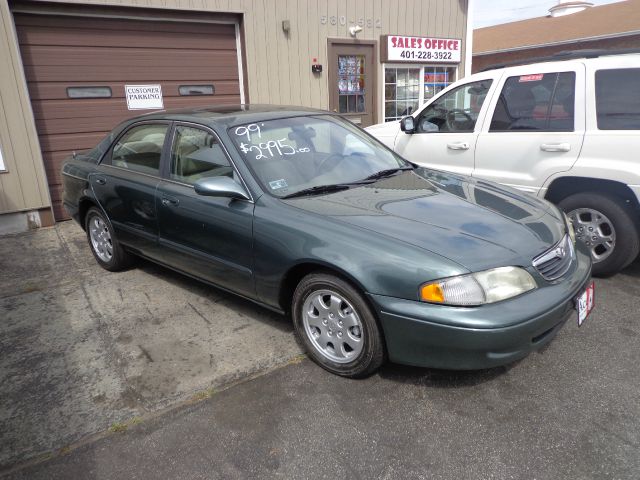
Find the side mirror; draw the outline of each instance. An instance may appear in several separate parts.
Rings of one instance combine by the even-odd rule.
[[[407,116],[403,118],[402,118],[400,122],[400,126],[402,131],[408,134],[410,134],[414,132],[415,128],[415,121],[413,117],[411,116]]]
[[[194,189],[197,194],[205,196],[210,196],[237,199],[251,200],[243,186],[237,183],[234,179],[227,176],[218,176],[214,177],[204,178],[197,181],[194,185]]]

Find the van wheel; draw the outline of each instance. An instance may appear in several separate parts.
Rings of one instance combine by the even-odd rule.
[[[631,263],[638,255],[640,248],[640,241],[637,225],[622,201],[614,197],[596,193],[579,193],[569,196],[558,203],[559,207],[567,213],[574,226],[577,240],[585,244],[590,251],[593,264],[593,274],[597,276],[608,276],[616,273]]]
[[[360,293],[348,283],[341,279],[332,275],[321,273],[305,276],[298,285],[292,298],[292,313],[295,331],[311,358],[322,367],[335,374],[347,377],[356,378],[366,377],[376,371],[384,362],[384,348],[382,334],[372,311]]]
[[[93,207],[88,210],[85,219],[85,228],[89,244],[92,252],[99,265],[105,269],[111,271],[118,271],[129,267],[133,262],[134,258],[132,254],[124,250],[117,240],[110,224],[101,211],[97,207]]]

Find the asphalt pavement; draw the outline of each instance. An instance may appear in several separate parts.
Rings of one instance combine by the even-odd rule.
[[[109,479],[345,478],[416,479],[426,478],[481,479],[639,479],[640,475],[640,315],[637,305],[640,294],[640,263],[636,263],[613,278],[596,280],[596,309],[580,328],[574,320],[565,326],[551,345],[508,367],[472,372],[453,372],[388,365],[367,380],[350,380],[333,376],[306,359],[296,356],[296,349],[265,364],[246,368],[246,376],[238,373],[199,395],[182,397],[169,388],[164,402],[149,403],[136,419],[59,446],[46,457],[30,457],[5,468],[7,478],[52,479],[88,478]],[[249,325],[266,325],[283,335],[270,341],[292,340],[289,331],[259,308],[235,300],[227,308],[241,311]],[[243,343],[242,329],[232,337],[248,356],[267,357],[260,349],[271,348],[268,344]],[[28,437],[38,425],[4,421],[5,425]],[[196,296],[216,295],[187,282],[180,290],[194,290]],[[178,279],[153,271],[155,278],[172,283]],[[224,315],[209,318],[213,326],[225,321]],[[213,382],[204,369],[200,381]],[[169,379],[180,374],[175,369],[169,372]],[[56,388],[54,379],[45,388]],[[153,392],[162,398],[161,388]],[[161,371],[155,377],[160,384]]]

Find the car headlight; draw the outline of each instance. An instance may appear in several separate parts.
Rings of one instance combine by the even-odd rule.
[[[536,284],[532,276],[525,270],[519,267],[510,266],[497,268],[479,272],[452,277],[424,284],[420,288],[420,299],[426,302],[457,306],[475,306],[492,303],[511,298],[536,288]]]
[[[574,245],[576,244],[576,239],[575,230],[573,224],[571,220],[566,214],[566,213],[562,212],[563,214],[567,230],[567,232],[571,240]]]

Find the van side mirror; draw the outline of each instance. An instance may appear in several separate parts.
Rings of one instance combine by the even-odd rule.
[[[401,130],[407,134],[412,134],[415,130],[415,121],[413,117],[411,116],[407,116],[403,118],[402,118],[400,122],[400,124]]]

